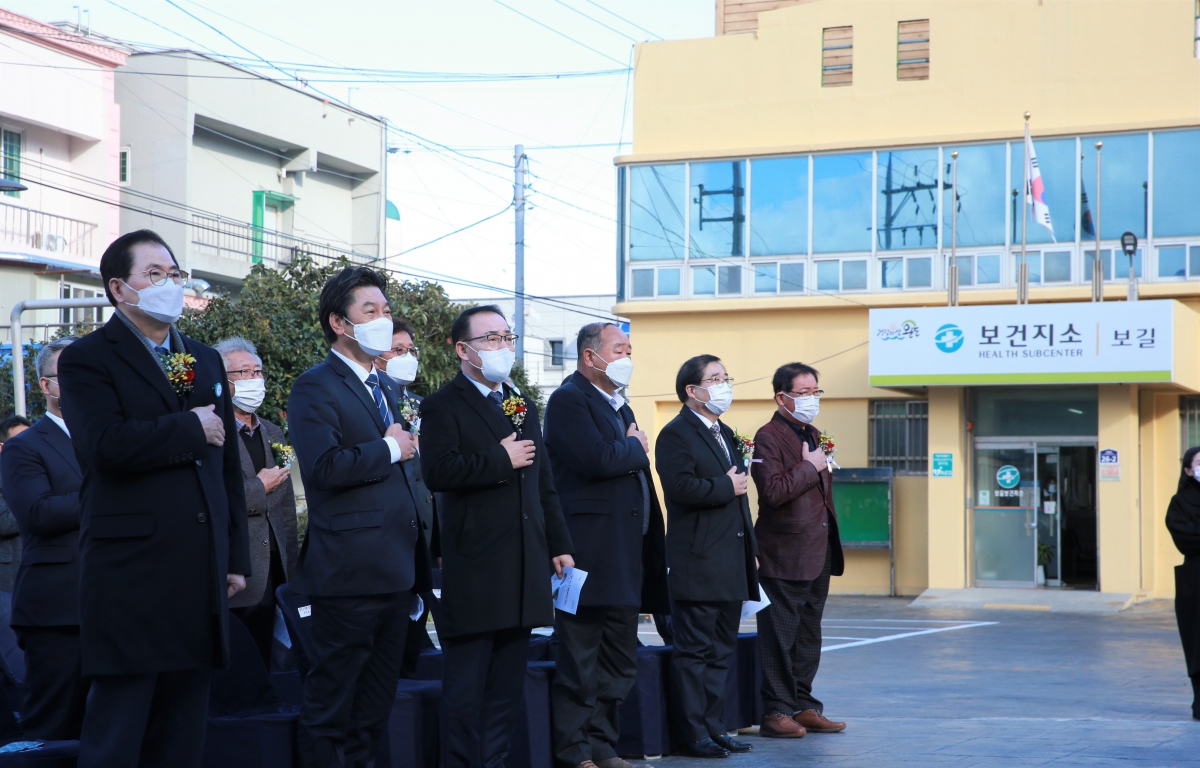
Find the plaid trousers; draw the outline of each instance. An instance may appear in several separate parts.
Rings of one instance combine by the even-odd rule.
[[[757,614],[758,644],[762,669],[762,695],[765,715],[780,713],[792,716],[810,708],[823,713],[823,703],[812,695],[812,686],[821,658],[821,621],[830,583],[831,553],[828,548],[825,563],[820,575],[814,580],[794,581],[760,576],[759,581],[772,604]]]

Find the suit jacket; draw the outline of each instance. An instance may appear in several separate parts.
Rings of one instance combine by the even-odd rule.
[[[106,325],[64,348],[58,364],[63,413],[83,476],[81,489],[80,622],[83,675],[138,674],[228,664],[227,573],[250,574],[245,504],[233,409],[220,355],[212,349],[183,335],[183,347],[195,358],[193,390],[183,398],[175,392],[149,350],[116,315]],[[199,419],[189,409],[213,405],[227,437],[222,448],[208,444]]]
[[[79,624],[79,534],[81,510],[79,492],[83,478],[70,439],[62,429],[49,418],[42,418],[33,427],[8,441],[0,455],[0,477],[9,491],[12,511],[21,529],[24,547],[13,596],[11,624],[18,626],[70,626]]]
[[[755,448],[752,475],[758,494],[759,512],[755,529],[760,548],[760,574],[767,577],[796,581],[818,578],[824,566],[827,548],[831,548],[831,574],[839,577],[845,569],[833,500],[831,471],[818,472],[810,462],[803,460],[801,440],[785,418],[777,412],[755,435]],[[809,424],[804,429],[810,449],[817,450],[819,432]]]
[[[436,499],[425,483],[421,469],[419,457],[415,456],[411,459],[401,462],[414,497],[418,514],[427,542],[431,542],[435,525],[436,507]],[[397,393],[400,400],[406,398],[417,401],[418,409],[424,399],[383,374],[391,382]],[[396,421],[401,420],[397,414]],[[397,409],[393,407],[393,414]]]
[[[516,471],[499,441],[517,431],[512,423],[461,373],[422,402],[421,464],[427,486],[440,494],[441,538],[443,565],[440,635],[449,637],[515,627],[537,627],[554,623],[550,583],[552,557],[575,552],[563,517],[541,434],[536,407],[527,399],[528,410],[520,431],[523,438],[535,442],[534,464]],[[506,398],[513,391],[505,385],[503,392]]]
[[[240,436],[234,436],[238,444],[247,508],[252,575],[248,577],[246,588],[230,599],[230,608],[255,606],[261,601],[269,579],[271,553],[269,536],[274,533],[286,578],[290,579],[295,571],[298,546],[297,512],[294,491],[290,476],[268,494],[254,467]],[[255,437],[262,441],[269,466],[273,465],[271,443],[287,443],[281,428],[259,417]]]
[[[575,565],[590,575],[580,595],[580,605],[634,606],[646,613],[669,613],[663,519],[651,473],[649,457],[637,438],[625,436],[628,425],[636,420],[627,403],[618,413],[587,378],[576,372],[552,394],[547,405],[545,435],[547,450],[571,539],[576,542]],[[648,530],[643,537],[643,488],[639,475],[645,480],[650,502]]]
[[[735,496],[732,480],[726,475],[732,465],[712,434],[685,405],[681,411],[658,435],[655,446],[656,468],[659,475],[668,512],[667,555],[671,596],[675,600],[698,601],[735,601],[758,600],[759,594],[755,560],[758,550],[746,494]],[[739,466],[738,473],[744,473],[732,430],[721,421],[720,429],[730,455]]]
[[[308,527],[291,584],[296,593],[312,596],[356,596],[427,590],[432,584],[427,547],[418,519],[414,499],[401,463],[392,464],[389,446],[384,440],[385,426],[378,408],[359,376],[344,362],[331,352],[324,361],[302,374],[292,386],[287,412],[291,435],[305,489],[308,508]],[[388,377],[379,377],[387,403],[394,403],[397,393]]]
[[[2,483],[0,483],[0,591],[13,592],[15,581],[21,558],[22,546],[18,525],[4,497]]]

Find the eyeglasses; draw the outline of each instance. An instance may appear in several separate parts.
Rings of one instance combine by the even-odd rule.
[[[820,399],[825,394],[823,389],[800,392],[787,392],[786,394],[791,397],[805,397],[812,396]]]
[[[718,375],[718,376],[707,377],[700,380],[701,384],[708,382],[716,385],[723,384],[734,385],[735,381],[734,377],[722,376]]]
[[[167,272],[157,268],[153,268],[147,271],[131,273],[136,274],[146,275],[151,284],[155,286],[163,286],[169,278],[177,285],[183,285],[188,280],[190,275],[187,271],[178,270],[174,270]]]
[[[420,347],[413,346],[411,347],[396,347],[390,350],[390,351],[398,356],[402,356],[406,354],[411,354],[415,357],[419,357]]]
[[[233,380],[252,379],[256,378],[265,379],[265,372],[262,368],[253,369],[249,369],[232,370],[226,372],[229,379]]]
[[[473,341],[484,340],[487,344],[496,345],[501,343],[510,344],[514,344],[520,338],[519,335],[510,333],[508,334],[489,333],[482,336],[467,339],[464,341]]]

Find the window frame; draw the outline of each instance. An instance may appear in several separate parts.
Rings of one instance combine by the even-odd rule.
[[[13,181],[20,181],[22,177],[22,169],[26,143],[25,130],[0,124],[0,177]],[[9,136],[15,136],[17,143],[17,153],[15,157],[15,170],[11,176],[7,169],[10,156],[7,149]],[[21,195],[19,190],[3,192],[4,196],[20,199]]]
[[[118,174],[118,182],[119,186],[127,187],[131,185],[131,146],[122,146],[119,151]]]
[[[868,418],[868,467],[892,467],[894,475],[928,475],[929,447],[928,431],[929,411],[927,399],[876,399],[869,401]],[[880,451],[878,432],[883,428],[876,426],[887,422],[900,424],[904,442],[903,451],[886,454]],[[885,405],[893,407],[903,404],[904,413],[880,413],[880,406]]]

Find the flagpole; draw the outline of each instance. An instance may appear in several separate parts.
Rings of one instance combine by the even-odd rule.
[[[1095,144],[1096,154],[1096,176],[1095,199],[1095,210],[1093,218],[1093,223],[1095,231],[1095,247],[1093,263],[1093,301],[1103,302],[1104,298],[1103,291],[1104,287],[1103,266],[1101,255],[1101,231],[1100,227],[1101,217],[1101,152],[1103,143],[1098,140]]]
[[[953,151],[951,155],[952,159],[952,235],[950,267],[948,273],[950,278],[948,288],[948,306],[958,306],[958,290],[959,284],[958,273],[959,269],[956,258],[957,195],[957,169],[958,151]]]
[[[1024,115],[1025,123],[1025,140],[1023,144],[1024,161],[1023,166],[1024,185],[1023,190],[1021,254],[1017,277],[1017,304],[1023,304],[1028,303],[1028,277],[1026,257],[1028,211],[1031,204],[1029,182],[1029,145],[1030,141],[1029,124],[1031,113],[1027,111]]]

